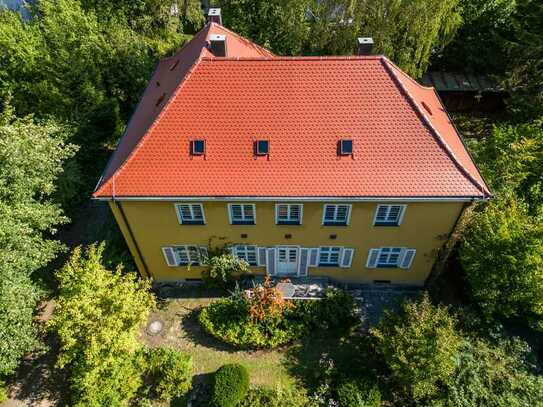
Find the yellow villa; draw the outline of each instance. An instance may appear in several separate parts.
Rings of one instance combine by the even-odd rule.
[[[96,188],[93,198],[108,201],[141,274],[158,282],[200,279],[211,241],[224,243],[234,255],[246,260],[256,274],[291,277],[322,276],[341,282],[423,285],[432,269],[438,252],[468,203],[489,198],[489,190],[433,88],[422,87],[385,57],[371,54],[372,39],[359,38],[357,55],[336,57],[280,57],[221,26],[219,10],[211,9],[209,23],[173,56],[160,62]]]

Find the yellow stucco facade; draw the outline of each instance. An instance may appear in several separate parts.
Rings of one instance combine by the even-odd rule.
[[[110,202],[110,206],[142,275],[149,275],[157,282],[200,278],[204,266],[168,266],[161,247],[184,245],[207,246],[212,237],[223,238],[222,242],[263,247],[290,246],[309,248],[317,248],[325,246],[338,246],[354,249],[351,267],[308,267],[308,276],[327,276],[343,282],[370,283],[377,281],[389,281],[395,284],[423,285],[431,270],[438,251],[448,237],[464,207],[464,202],[397,202],[406,206],[400,226],[374,226],[374,217],[378,202],[353,202],[348,226],[323,226],[323,209],[325,202],[303,202],[303,217],[301,225],[276,225],[275,202],[245,201],[256,205],[256,225],[231,225],[228,212],[228,202],[208,201],[195,201],[204,205],[205,225],[183,225],[179,223],[175,203],[185,202],[181,200],[177,202],[167,201],[120,201]],[[399,247],[416,249],[416,254],[409,268],[366,268],[370,248]],[[260,275],[266,272],[266,267],[254,267],[253,272]]]

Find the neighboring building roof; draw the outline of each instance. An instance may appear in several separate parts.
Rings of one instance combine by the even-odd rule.
[[[485,75],[480,75],[464,73],[458,73],[435,71],[428,71],[420,80],[421,83],[426,86],[432,86],[439,92],[503,92],[495,82]]]
[[[278,57],[214,23],[210,23],[173,57],[161,61],[97,187],[93,197],[397,197],[455,197],[486,198],[490,193],[433,89],[422,87],[383,56],[349,57]],[[227,57],[215,57],[207,48],[207,39],[214,34],[227,35]],[[270,157],[254,157],[252,144],[258,139],[270,140]],[[337,156],[336,146],[339,139],[353,139],[354,156]],[[206,140],[206,156],[190,156],[189,151],[190,140],[202,139]]]

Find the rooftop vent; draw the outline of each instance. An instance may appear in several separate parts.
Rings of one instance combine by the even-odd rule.
[[[205,153],[205,140],[198,139],[196,140],[191,141],[191,155],[204,155]]]
[[[254,151],[255,155],[261,156],[268,155],[269,153],[269,141],[267,140],[256,140],[254,144]]]
[[[210,8],[208,12],[208,22],[213,22],[222,25],[221,9],[219,8]]]
[[[358,55],[370,55],[372,51],[374,43],[373,38],[369,37],[360,37],[357,39],[358,49]]]
[[[215,34],[210,36],[210,49],[214,56],[219,57],[225,57],[227,52],[226,47],[226,36],[224,35]]]
[[[177,67],[179,63],[179,59],[175,61],[169,68],[170,71],[172,71]]]
[[[352,155],[353,153],[353,141],[350,139],[343,139],[338,142],[338,155]]]

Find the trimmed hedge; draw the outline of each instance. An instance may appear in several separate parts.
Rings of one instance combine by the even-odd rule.
[[[235,407],[246,395],[249,388],[249,375],[247,369],[243,366],[239,364],[225,364],[214,373],[211,392],[211,406],[216,407]]]

